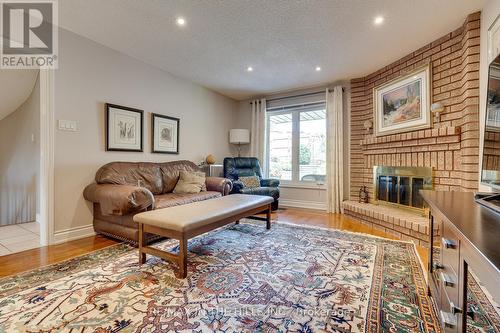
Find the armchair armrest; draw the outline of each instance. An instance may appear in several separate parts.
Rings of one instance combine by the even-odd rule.
[[[240,181],[238,180],[234,180],[236,181],[232,181],[233,187],[231,193],[241,193],[241,190],[244,188],[244,184]]]
[[[102,213],[105,215],[125,215],[139,211],[154,206],[155,199],[152,193],[147,188],[134,186],[106,184],[91,184],[86,187],[83,194],[85,199],[94,203],[100,204]]]
[[[260,181],[262,187],[278,187],[280,184],[280,180],[278,179],[261,179],[261,183]]]
[[[206,177],[206,186],[208,191],[213,191],[220,192],[223,196],[229,194],[232,188],[232,182],[230,179],[219,177]]]

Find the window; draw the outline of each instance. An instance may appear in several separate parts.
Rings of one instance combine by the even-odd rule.
[[[268,110],[267,117],[268,125],[267,168],[269,177],[279,179],[285,182],[305,182],[324,183],[326,171],[326,113],[324,103],[316,103],[313,105],[296,107],[278,111]]]
[[[293,128],[292,113],[285,113],[281,114],[271,114],[268,116],[269,122],[269,158],[268,163],[269,177],[284,180],[292,180],[293,140]]]
[[[324,109],[319,110],[300,112],[300,118],[299,127],[300,131],[299,152],[299,179],[302,181],[311,181],[324,183],[326,172],[326,111]]]

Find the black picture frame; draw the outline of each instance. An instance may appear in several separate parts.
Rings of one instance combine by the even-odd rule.
[[[144,111],[139,109],[124,106],[110,103],[105,103],[105,147],[106,151],[136,152],[143,152],[144,132]],[[110,139],[110,127],[111,125],[110,118],[112,110],[110,109],[119,109],[123,111],[129,112],[136,113],[140,115],[140,126],[139,130],[140,146],[139,148],[118,148],[113,146],[114,144]]]
[[[155,113],[151,113],[151,153],[170,154],[179,154],[180,136],[180,119],[178,118],[167,116],[160,114]],[[166,119],[172,121],[176,123],[176,134],[175,136],[176,140],[176,144],[175,151],[160,150],[156,148],[156,138],[155,123],[157,119]]]

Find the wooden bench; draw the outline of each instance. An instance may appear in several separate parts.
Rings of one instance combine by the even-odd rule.
[[[133,217],[134,221],[138,223],[139,231],[139,264],[145,264],[147,254],[153,255],[178,264],[179,270],[177,277],[186,278],[187,274],[187,243],[189,239],[233,222],[237,222],[241,219],[262,212],[266,212],[266,226],[269,230],[271,226],[271,205],[273,201],[272,197],[253,195],[235,194],[218,198],[140,213]],[[145,246],[145,233],[149,233],[179,240],[179,255],[149,246]]]

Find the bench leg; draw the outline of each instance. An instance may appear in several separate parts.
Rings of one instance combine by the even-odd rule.
[[[179,240],[180,247],[179,254],[179,277],[183,279],[187,277],[187,244],[188,240],[185,238],[183,238]]]
[[[269,229],[271,228],[271,210],[272,208],[270,203],[266,212],[266,228]]]
[[[145,263],[146,259],[146,254],[142,251],[144,246],[145,246],[145,240],[144,225],[141,223],[139,223],[139,240],[138,238],[139,244],[139,264],[141,265]]]

